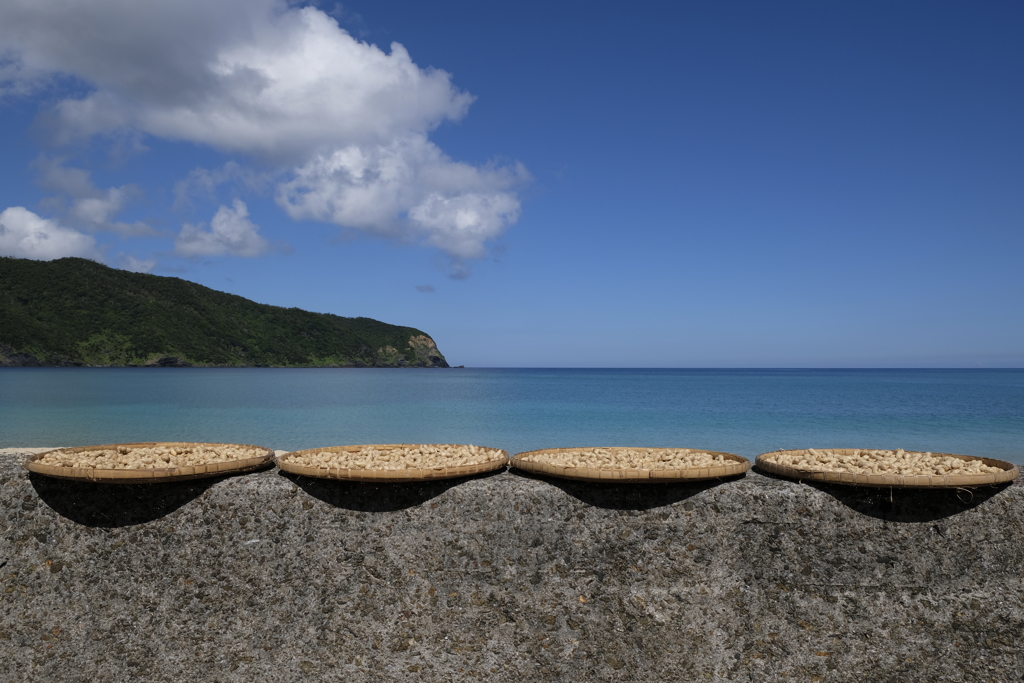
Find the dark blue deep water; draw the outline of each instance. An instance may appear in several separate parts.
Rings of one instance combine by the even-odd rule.
[[[321,446],[367,443],[471,443],[503,448],[512,453],[538,448],[595,445],[675,446],[727,451],[749,456],[780,448],[823,447],[901,448],[989,456],[1024,464],[1024,370],[870,370],[402,369],[0,369],[0,446],[65,446],[162,440],[251,443],[287,450]]]

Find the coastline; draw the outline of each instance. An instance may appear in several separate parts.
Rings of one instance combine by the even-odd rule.
[[[13,364],[0,362],[0,370],[7,368],[58,369],[83,368],[98,369],[145,368],[149,369],[160,368],[225,369],[235,368],[240,369],[266,368],[289,369],[325,368],[364,369],[465,369],[464,365],[458,366],[402,363],[394,364],[361,364],[289,365],[234,365],[194,364],[178,359],[172,359],[172,361],[141,364],[113,365],[92,365],[81,363],[72,363],[62,364],[40,363]]]

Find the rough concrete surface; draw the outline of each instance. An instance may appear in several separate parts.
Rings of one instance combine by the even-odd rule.
[[[806,485],[751,473],[737,479],[700,484],[604,485],[537,479],[512,473],[421,484],[366,485],[295,478],[273,469],[250,475],[154,485],[102,485],[59,481],[25,473],[21,454],[0,455],[0,679],[7,681],[585,681],[1018,681],[1024,678],[1024,589],[1024,485],[966,491],[889,491]]]

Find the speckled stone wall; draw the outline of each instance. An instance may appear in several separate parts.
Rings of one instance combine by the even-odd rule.
[[[736,480],[697,485],[596,485],[535,479],[510,473],[446,482],[376,486],[298,479],[273,470],[240,477],[146,486],[87,485],[27,476],[14,454],[0,457],[0,679],[7,681],[590,681],[1018,681],[1024,678],[1024,589],[1024,485],[968,491],[885,491],[803,485],[750,473]]]

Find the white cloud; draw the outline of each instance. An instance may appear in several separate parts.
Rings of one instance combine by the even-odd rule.
[[[100,194],[92,182],[90,172],[83,169],[68,167],[64,165],[64,158],[54,158],[43,155],[36,159],[33,166],[38,176],[38,182],[45,189],[75,197],[90,197]]]
[[[175,254],[188,257],[227,255],[253,257],[261,255],[270,250],[270,245],[259,233],[259,228],[248,219],[248,210],[244,202],[235,198],[232,209],[222,205],[213,218],[208,231],[203,224],[195,225],[185,224],[175,242]]]
[[[501,192],[473,193],[463,192],[453,196],[447,196],[434,192],[408,211],[411,224],[428,235],[427,239],[429,243],[461,258],[478,258],[484,255],[483,242],[502,233],[507,225],[518,218],[520,204],[512,194]]]
[[[8,0],[0,5],[0,42],[13,49],[6,73],[9,89],[45,75],[64,74],[78,78],[92,89],[84,97],[61,100],[53,112],[60,140],[100,133],[134,131],[261,157],[286,174],[277,191],[278,201],[293,218],[310,218],[404,240],[412,239],[440,248],[459,260],[484,255],[486,241],[499,236],[519,215],[516,186],[529,178],[523,168],[476,167],[448,159],[426,136],[442,122],[464,117],[474,97],[454,86],[447,71],[417,66],[403,46],[394,42],[387,51],[354,38],[316,7],[295,8],[280,0],[153,0],[143,3],[103,0],[72,4],[59,0]],[[178,194],[185,198],[190,187],[214,187],[223,181],[214,175],[187,179]],[[116,196],[79,207],[81,213],[103,214],[104,206],[116,207]]]
[[[33,164],[37,171],[39,183],[45,188],[68,196],[72,201],[66,215],[70,222],[91,232],[105,231],[117,233],[123,236],[152,236],[157,234],[153,228],[141,221],[130,223],[113,220],[131,199],[141,194],[141,190],[132,184],[100,190],[92,183],[89,171],[64,166],[63,159],[55,159],[42,156]]]
[[[56,221],[43,218],[23,207],[9,207],[0,213],[0,255],[39,260],[49,260],[71,256],[99,259],[99,255],[94,238],[74,230],[60,226]]]
[[[110,188],[99,196],[93,197],[85,197],[74,201],[70,212],[72,217],[84,223],[87,228],[93,231],[105,231],[114,232],[124,236],[152,236],[158,234],[152,227],[141,221],[130,223],[111,220],[113,216],[120,212],[124,207],[130,194],[135,194],[136,190],[133,186],[127,185],[116,188]]]
[[[451,160],[423,135],[408,135],[386,146],[351,146],[318,156],[295,170],[291,179],[278,185],[277,202],[295,219],[316,219],[407,240],[420,239],[461,259],[481,257],[484,252],[484,241],[498,236],[517,219],[520,207],[514,188],[529,178],[524,168],[478,168]]]
[[[427,131],[443,121],[460,119],[474,98],[454,87],[447,71],[418,68],[402,45],[393,42],[389,53],[352,37],[332,18],[312,6],[298,9],[270,0],[153,0],[143,3],[102,0],[73,4],[58,0],[7,0],[0,12],[0,37],[17,51],[24,69],[61,72],[79,77],[97,88],[85,97],[61,101],[57,111],[66,134],[88,135],[130,127],[161,137],[208,144],[223,149],[297,158],[330,145],[345,145],[357,141],[383,142],[410,131]]]
[[[258,172],[242,166],[234,161],[229,161],[219,168],[211,170],[201,167],[193,169],[185,179],[176,183],[174,190],[175,195],[174,208],[178,210],[191,206],[193,197],[198,196],[211,199],[216,196],[216,189],[225,184],[252,192],[264,193],[273,180],[272,174]]]
[[[47,71],[26,66],[14,51],[4,48],[0,53],[0,97],[9,96],[31,96],[44,89],[51,84],[53,79],[51,74]],[[0,32],[0,39],[4,38]]]
[[[156,259],[140,259],[130,255],[122,253],[118,259],[119,264],[121,269],[138,273],[150,273],[157,264]]]

